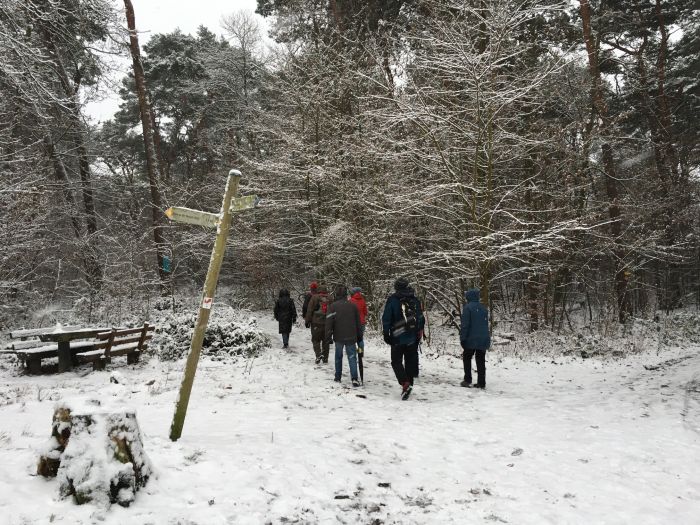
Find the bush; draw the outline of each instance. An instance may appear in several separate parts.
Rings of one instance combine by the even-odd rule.
[[[231,309],[215,310],[216,314],[210,318],[203,342],[202,354],[209,355],[213,359],[220,360],[233,356],[240,356],[249,357],[257,354],[266,348],[270,348],[270,339],[258,328],[256,318],[235,311]],[[192,335],[196,321],[196,314],[190,313],[170,314],[157,322],[156,335],[153,341],[152,350],[162,360],[175,360],[186,356],[190,347]]]

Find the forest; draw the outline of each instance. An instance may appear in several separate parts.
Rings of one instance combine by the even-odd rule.
[[[241,193],[259,196],[259,208],[236,215],[220,280],[236,303],[269,308],[280,287],[289,287],[296,298],[312,280],[363,287],[375,321],[396,276],[407,275],[425,305],[441,323],[458,328],[464,289],[479,285],[493,323],[529,331],[622,326],[630,319],[700,305],[700,210],[698,206],[700,119],[700,12],[693,1],[374,0],[258,0],[256,12],[222,13],[222,27],[200,27],[197,33],[138,34],[139,12],[130,0],[4,0],[0,5],[0,327],[8,328],[46,311],[118,316],[199,293],[214,239],[211,229],[170,223],[163,212],[172,205],[218,212],[229,168],[242,171]],[[121,103],[113,118],[96,124],[87,111],[88,102],[117,93]]]

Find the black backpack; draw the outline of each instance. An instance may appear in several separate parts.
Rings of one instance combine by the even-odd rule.
[[[393,337],[397,337],[408,331],[415,331],[417,327],[416,308],[416,303],[417,299],[414,297],[400,297],[400,318],[394,323],[392,333]]]

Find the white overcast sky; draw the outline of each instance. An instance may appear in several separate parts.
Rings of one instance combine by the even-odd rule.
[[[135,12],[136,26],[139,33],[139,40],[142,48],[152,34],[171,32],[178,28],[185,33],[194,34],[200,25],[204,25],[217,35],[222,34],[221,23],[222,16],[241,10],[247,10],[254,12],[256,5],[256,0],[132,0]],[[88,115],[96,121],[102,121],[110,118],[118,108],[119,99],[117,95],[103,88],[99,95],[103,100],[89,103],[86,107]],[[125,71],[114,79],[119,79],[131,65],[130,60],[119,62],[121,68]],[[123,25],[126,26],[126,18]]]

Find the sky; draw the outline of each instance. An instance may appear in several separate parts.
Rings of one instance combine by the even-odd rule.
[[[142,48],[152,34],[171,32],[178,28],[185,33],[194,34],[200,25],[204,25],[217,35],[222,33],[220,22],[222,17],[237,11],[244,10],[254,12],[257,0],[132,0],[135,13],[136,26],[139,33],[139,41]],[[96,122],[108,120],[118,108],[119,100],[118,95],[103,87],[102,92],[97,94],[102,100],[88,103],[86,109],[89,116]],[[131,64],[130,59],[125,58],[119,61],[119,67],[123,72],[117,75],[114,80],[118,81],[127,71]]]

